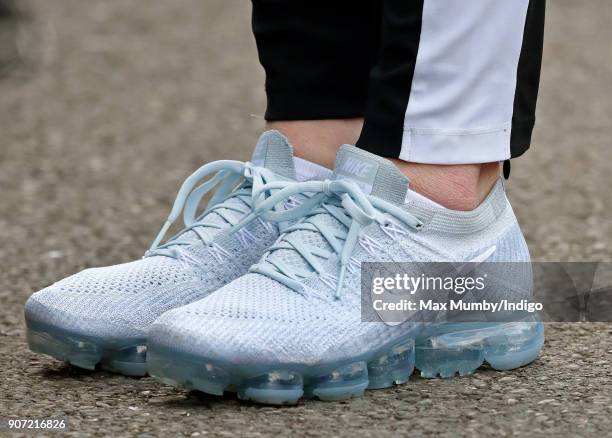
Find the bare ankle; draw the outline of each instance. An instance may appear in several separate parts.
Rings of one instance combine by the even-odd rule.
[[[450,209],[465,211],[472,210],[482,203],[499,177],[499,163],[493,163],[458,165],[435,165],[412,163],[395,160],[400,170],[410,178],[411,184],[411,189]]]
[[[435,165],[412,163],[399,160],[393,160],[400,170],[411,179],[411,189],[450,209],[467,211],[476,208],[487,196],[499,176],[499,163],[456,165]],[[268,129],[276,129],[286,136],[292,145],[296,156],[333,169],[337,152],[342,144],[355,144],[360,134],[363,124],[363,118],[351,119],[313,120],[281,121],[267,123]]]
[[[355,118],[351,119],[317,120],[284,121],[270,122],[266,125],[270,129],[276,129],[286,136],[294,148],[294,152],[296,156],[313,162],[329,168],[333,168],[337,152],[342,144],[355,144],[360,134],[363,124],[363,118]]]

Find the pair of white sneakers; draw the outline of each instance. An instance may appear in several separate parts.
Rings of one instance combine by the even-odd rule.
[[[110,267],[87,269],[33,294],[25,306],[29,348],[86,369],[102,368],[135,376],[150,374],[164,382],[216,394],[234,390],[241,399],[274,404],[296,403],[302,397],[336,400],[362,395],[366,388],[383,388],[406,382],[416,366],[424,377],[463,375],[473,373],[485,360],[495,369],[513,369],[535,360],[544,342],[542,325],[533,314],[511,320],[452,323],[410,319],[395,324],[363,320],[360,265],[364,262],[467,262],[486,252],[486,261],[529,263],[529,251],[500,181],[480,207],[470,212],[450,211],[411,194],[406,177],[389,161],[348,145],[341,147],[333,172],[294,158],[290,143],[275,130],[261,136],[251,162],[221,161],[206,164],[187,179],[180,190],[169,217],[152,246],[141,260]],[[182,214],[185,229],[162,243],[169,228]],[[201,215],[199,205],[207,192],[213,195]],[[529,287],[516,292],[531,300]]]

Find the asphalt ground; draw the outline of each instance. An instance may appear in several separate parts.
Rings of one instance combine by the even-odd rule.
[[[140,257],[158,230],[184,177],[204,162],[224,158],[246,158],[264,122],[255,116],[264,112],[263,78],[250,31],[250,2],[235,0],[111,1],[39,0],[18,3],[25,13],[15,36],[21,60],[1,73],[0,90],[0,417],[67,417],[71,435],[187,435],[227,435],[456,436],[491,435],[610,436],[612,427],[612,325],[600,323],[547,324],[547,343],[537,362],[511,373],[482,369],[475,376],[450,380],[427,380],[413,376],[408,384],[389,390],[369,391],[364,398],[338,403],[308,401],[287,409],[240,403],[232,397],[215,397],[173,389],[148,378],[127,378],[103,372],[86,372],[29,352],[24,341],[23,303],[32,292],[83,268],[118,263]],[[610,261],[612,252],[612,163],[610,152],[612,101],[609,96],[612,79],[612,4],[606,0],[550,0],[538,125],[530,153],[514,162],[508,190],[535,260]]]

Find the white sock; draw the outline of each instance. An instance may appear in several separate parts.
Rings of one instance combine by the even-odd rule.
[[[304,159],[298,157],[294,157],[296,176],[297,180],[301,182],[309,180],[321,180],[328,179],[332,177],[332,171],[320,165]]]
[[[443,206],[430,199],[425,196],[418,193],[410,189],[408,189],[405,200],[406,203],[411,202],[418,202],[426,205],[430,207],[441,209],[447,209]]]

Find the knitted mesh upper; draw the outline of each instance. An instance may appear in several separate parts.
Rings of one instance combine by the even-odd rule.
[[[190,245],[182,245],[174,256],[156,255],[132,262],[107,267],[87,269],[58,282],[32,295],[26,304],[26,320],[30,323],[38,323],[94,337],[120,338],[142,336],[157,317],[166,311],[202,298],[246,272],[278,235],[278,226],[254,220],[241,231],[249,232],[249,241],[240,240],[238,233],[231,235],[225,232],[231,225],[220,215],[214,212],[207,216],[208,223],[220,224],[222,229],[203,228],[204,233],[212,240],[208,246],[192,231],[183,234],[178,239],[190,241]],[[260,139],[253,154],[258,156],[258,165],[286,178],[295,174],[292,164],[292,148],[280,134],[267,131]],[[225,208],[222,212],[238,223],[241,214]],[[231,198],[226,205],[241,206],[243,211],[246,203],[236,198]]]
[[[26,306],[27,317],[49,324],[84,333],[92,331],[94,336],[100,329],[100,325],[113,325],[117,338],[134,329],[144,333],[155,318],[166,311],[204,297],[247,271],[277,235],[274,227],[272,232],[256,222],[247,228],[257,239],[246,248],[236,239],[224,239],[222,248],[231,255],[220,264],[210,253],[211,249],[198,242],[187,248],[190,257],[177,259],[164,256],[154,256],[123,264],[107,267],[88,269],[58,282],[32,295]]]
[[[302,281],[303,290],[296,291],[264,275],[252,273],[240,277],[204,299],[165,314],[153,324],[150,334],[150,342],[219,362],[249,366],[267,364],[271,366],[308,365],[346,361],[398,339],[415,325],[414,321],[394,326],[361,320],[361,272],[357,270],[347,271],[339,299],[335,299],[335,285],[328,283],[324,277],[314,273]],[[380,246],[376,251],[369,251],[360,244],[355,245],[350,256],[358,261],[425,262],[466,261],[493,246],[497,248],[490,261],[529,262],[527,247],[500,182],[481,206],[472,212],[467,213],[407,204],[400,206],[410,211],[417,210],[425,225],[420,231],[397,237],[389,237],[376,222],[362,229],[362,233]],[[306,262],[293,250],[277,250],[268,257],[278,257],[283,263],[304,267]],[[327,244],[317,232],[298,231],[292,236],[319,247]],[[337,258],[330,258],[324,265],[325,273],[337,279],[340,267]],[[384,188],[374,179],[373,191],[384,194]],[[384,172],[383,185],[393,179],[393,172]],[[339,226],[332,217],[328,219],[331,226]]]

